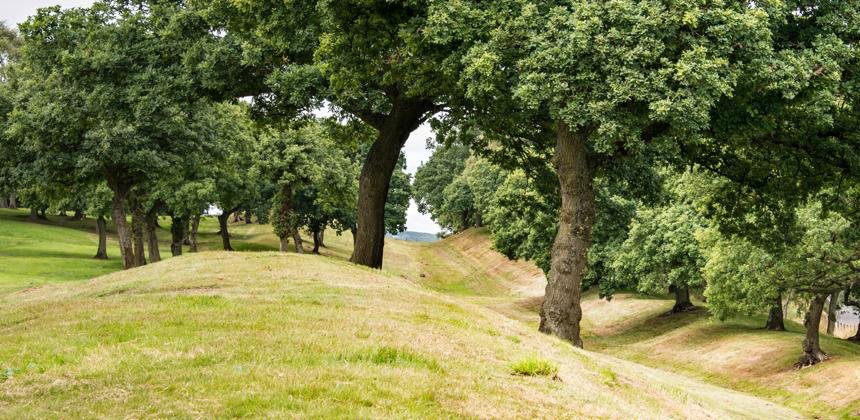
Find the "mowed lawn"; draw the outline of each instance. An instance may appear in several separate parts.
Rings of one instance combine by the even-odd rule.
[[[98,244],[98,238],[90,221],[80,222],[62,222],[68,225],[75,225],[74,228],[59,226],[61,216],[50,217],[54,222],[33,223],[27,220],[27,211],[0,209],[0,294],[48,283],[85,280],[121,269],[118,246],[114,240],[109,240],[107,253],[114,258],[106,261],[94,259]]]

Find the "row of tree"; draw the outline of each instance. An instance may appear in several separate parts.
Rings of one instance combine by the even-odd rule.
[[[722,217],[722,189],[733,188],[731,181],[694,167],[682,172],[662,167],[634,186],[609,184],[602,179],[596,181],[597,216],[583,287],[598,289],[602,297],[610,299],[617,289],[652,294],[675,293],[674,313],[693,309],[690,294],[701,292],[712,313],[721,320],[736,315],[768,314],[766,329],[784,331],[784,311],[790,302],[806,309],[806,336],[802,366],[826,359],[818,343],[820,316],[828,298],[828,333],[833,333],[838,304],[860,306],[851,291],[860,285],[860,217],[860,183],[836,196],[827,190],[796,207],[781,224],[760,223],[747,226],[743,232],[733,232],[732,220]],[[421,166],[416,175],[414,192],[420,208],[450,232],[486,226],[492,235],[495,248],[512,259],[530,259],[550,274],[552,242],[558,231],[558,192],[550,176],[528,176],[523,170],[507,171],[458,144],[437,145],[429,161]],[[852,340],[860,340],[859,332]]]
[[[606,188],[629,200],[647,188],[655,167],[696,167],[729,180],[713,201],[722,231],[771,232],[767,229],[747,229],[795,220],[799,206],[825,194],[841,198],[859,172],[857,96],[860,26],[855,4],[840,0],[719,1],[633,0],[367,1],[236,1],[102,0],[89,9],[45,9],[22,26],[21,77],[11,83],[15,98],[8,133],[20,143],[13,148],[44,177],[60,183],[104,178],[114,194],[115,221],[125,224],[120,210],[141,185],[149,185],[192,155],[209,155],[205,121],[213,102],[252,96],[257,118],[288,125],[326,105],[342,119],[371,126],[373,138],[360,172],[355,216],[356,236],[352,262],[373,267],[382,266],[386,199],[406,138],[428,118],[446,141],[459,140],[507,169],[520,169],[526,178],[552,179],[557,226],[547,259],[549,278],[540,329],[580,346],[580,293],[603,214],[600,191]],[[130,242],[123,240],[123,255],[134,256]],[[750,238],[777,244],[772,236]]]
[[[97,258],[106,258],[107,219],[113,220],[125,269],[161,260],[157,231],[160,216],[171,216],[172,254],[181,255],[183,242],[197,250],[196,236],[202,212],[214,205],[223,211],[218,218],[224,250],[232,250],[228,223],[230,215],[245,211],[246,218],[271,219],[285,252],[289,239],[295,240],[295,251],[304,252],[299,231],[306,227],[314,236],[314,251],[320,250],[324,229],[356,230],[357,174],[375,133],[363,123],[309,117],[286,120],[255,114],[251,105],[212,83],[212,76],[197,59],[222,41],[200,17],[175,4],[157,1],[145,8],[134,2],[97,2],[93,7],[63,10],[57,7],[40,10],[16,31],[2,27],[0,92],[0,152],[0,190],[7,206],[27,205],[34,218],[44,218],[46,210],[73,210],[78,221],[86,214],[95,219],[100,238]],[[386,208],[385,229],[395,233],[405,229],[405,214],[410,195],[410,181],[401,158]]]

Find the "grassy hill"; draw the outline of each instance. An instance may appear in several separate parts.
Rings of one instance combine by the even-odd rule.
[[[0,314],[0,359],[5,366],[5,379],[0,385],[0,409],[5,417],[42,417],[59,411],[68,416],[199,416],[224,415],[401,416],[641,416],[644,412],[657,417],[769,415],[791,417],[794,413],[764,401],[602,355],[584,352],[487,310],[431,291],[395,275],[355,267],[336,259],[271,253],[231,253],[212,252],[177,258],[129,272],[113,274],[83,283],[39,286],[4,297]],[[529,373],[528,362],[558,367],[557,376],[514,376],[515,363]]]
[[[588,350],[584,352],[536,331],[536,313],[544,282],[541,272],[526,262],[511,262],[491,250],[486,232],[472,231],[430,244],[388,240],[385,270],[374,271],[347,264],[352,238],[328,234],[322,256],[266,252],[278,244],[267,225],[231,225],[236,248],[262,252],[205,252],[83,281],[69,277],[42,277],[34,287],[27,274],[31,264],[49,266],[59,274],[70,260],[88,259],[88,226],[49,226],[25,223],[16,215],[0,214],[0,243],[20,243],[19,237],[31,238],[29,261],[0,247],[0,283],[8,287],[0,296],[0,411],[0,417],[44,417],[62,411],[66,416],[183,417],[242,416],[542,417],[794,417],[801,414],[847,417],[856,413],[860,348],[825,338],[823,345],[836,359],[803,371],[789,370],[799,345],[798,330],[777,334],[756,330],[757,320],[715,324],[701,311],[676,319],[660,315],[671,305],[668,300],[622,295],[608,303],[589,295],[584,302]],[[216,226],[204,224],[201,238],[208,248],[217,248]],[[58,235],[71,245],[54,245],[66,258],[39,252]],[[25,266],[23,276],[10,275],[7,260]]]

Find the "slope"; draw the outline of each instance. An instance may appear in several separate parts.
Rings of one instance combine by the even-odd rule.
[[[0,418],[45,417],[61,412],[68,417],[161,417],[264,416],[437,417],[441,416],[516,417],[534,416],[677,417],[792,417],[796,414],[775,404],[604,355],[580,351],[489,310],[427,289],[398,275],[354,267],[337,259],[290,254],[210,252],[176,258],[127,272],[115,273],[86,282],[42,286],[0,296]],[[512,376],[512,363],[536,359],[559,367],[558,376]]]

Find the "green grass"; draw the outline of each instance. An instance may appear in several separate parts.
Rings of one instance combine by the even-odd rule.
[[[336,258],[292,254],[203,252],[88,281],[59,283],[0,296],[0,372],[0,417],[41,418],[60,412],[69,417],[115,417],[119,408],[126,417],[204,417],[227,416],[276,417],[476,417],[638,416],[647,411],[655,417],[777,415],[792,417],[792,413],[762,401],[594,353],[585,353],[485,308],[432,291],[391,272],[358,268]],[[511,366],[536,354],[558,371],[559,381],[511,375]],[[612,368],[635,392],[607,384],[600,373]]]
[[[558,372],[558,368],[554,363],[539,357],[534,356],[521,359],[511,365],[511,370],[514,375],[529,376],[540,376],[555,377]]]

